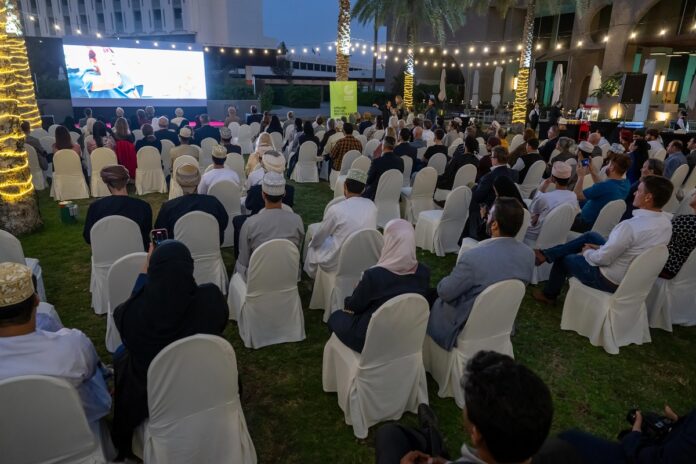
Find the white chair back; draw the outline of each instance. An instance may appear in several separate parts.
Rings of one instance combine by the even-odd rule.
[[[603,165],[604,160],[601,156],[597,156],[592,158],[591,157],[591,162],[592,166],[597,173],[600,171]],[[577,160],[576,163],[577,165]]]
[[[207,193],[217,198],[223,205],[227,213],[229,220],[225,233],[224,239],[222,247],[228,247],[233,246],[234,229],[232,219],[236,216],[241,214],[240,193],[241,191],[240,186],[230,181],[219,181],[212,185]]]
[[[682,187],[683,192],[687,193],[696,188],[696,169],[693,169],[691,173],[689,174]]]
[[[194,260],[194,277],[198,285],[209,283],[216,284],[224,294],[227,288],[227,275],[225,266],[221,256],[219,224],[216,218],[210,214],[199,211],[193,211],[186,214],[177,220],[174,227],[174,238],[187,246]]]
[[[405,218],[415,224],[421,211],[434,210],[433,198],[438,176],[435,168],[429,166],[420,170],[415,177],[413,187],[409,195],[405,199],[404,204]]]
[[[50,136],[50,135],[45,129],[41,128],[31,129],[30,135],[35,138],[39,140],[41,140],[41,138]]]
[[[325,134],[325,131],[321,130],[316,132],[315,131],[315,136],[316,136],[318,140],[322,141]],[[364,144],[363,145],[364,147]]]
[[[378,219],[377,223],[379,227],[384,227],[389,220],[400,218],[399,205],[399,200],[401,192],[401,188],[403,183],[403,174],[395,168],[382,174],[379,180],[374,202],[378,209]]]
[[[368,172],[371,165],[371,159],[365,156],[362,155],[360,156],[354,160],[351,166],[352,169],[358,169],[363,171],[366,173]]]
[[[470,188],[466,186],[460,186],[451,191],[447,196],[438,227],[435,233],[434,241],[439,243],[434,247],[436,251],[440,250],[443,253],[453,252],[458,250],[458,242],[467,221],[469,214],[469,208],[472,196],[472,192]]]
[[[174,149],[174,143],[167,139],[163,139],[160,141],[162,146],[161,158],[163,167],[163,171],[165,175],[165,177],[171,175],[171,164],[172,166],[170,152],[173,147]]]
[[[518,148],[519,146],[525,142],[522,134],[516,134],[513,138],[509,145],[509,151],[511,152]]]
[[[564,243],[569,232],[576,215],[575,207],[567,203],[553,209],[546,217],[543,222],[537,239],[535,244],[535,248],[546,249]]]
[[[539,184],[546,168],[546,164],[543,160],[539,160],[532,164],[532,165],[527,172],[523,183],[519,185],[520,191],[523,198],[530,198],[530,196]]]
[[[183,155],[176,158],[173,163],[170,181],[169,200],[179,197],[183,195],[183,191],[181,187],[178,183],[176,179],[176,172],[179,167],[185,164],[189,164],[198,167],[200,173],[200,169],[198,161],[193,157],[189,155]]]
[[[53,125],[49,126],[47,133],[47,135],[51,137],[55,137],[55,132],[58,127],[60,127],[60,125],[58,124],[51,124]]]
[[[524,211],[524,216],[523,223],[515,238],[520,242],[523,242],[526,234],[527,230],[531,224],[531,214],[528,209],[524,208],[523,213]]]
[[[72,143],[77,143],[80,137],[80,134],[76,133],[77,132],[70,131],[69,133]]]
[[[411,187],[411,177],[413,165],[413,160],[410,156],[402,155],[401,158],[404,164],[403,181],[403,187]]]
[[[89,190],[82,171],[82,166],[80,157],[73,149],[61,149],[56,152],[53,158],[53,182],[51,186],[52,195],[57,201],[89,198]]]
[[[270,134],[274,148],[276,151],[280,152],[282,151],[283,143],[283,137],[280,133],[276,132],[273,132]]]
[[[337,282],[341,279],[350,280],[351,285],[346,287],[353,289],[360,279],[363,272],[377,263],[382,250],[384,238],[376,229],[363,229],[354,232],[347,237],[340,250],[339,255],[336,277]]]
[[[244,159],[241,155],[234,153],[228,154],[225,162],[225,166],[235,171],[239,177],[241,185],[244,185],[246,178],[244,167]]]
[[[344,176],[347,175],[348,171],[352,166],[353,162],[361,156],[360,151],[356,150],[349,150],[344,156],[342,160],[340,174]]]
[[[453,190],[461,186],[466,186],[468,187],[475,183],[477,171],[476,166],[472,164],[466,164],[458,169],[453,183]]]
[[[249,154],[253,151],[251,130],[249,126],[245,124],[239,127],[238,138],[237,144],[241,147],[243,155]]]
[[[118,164],[116,155],[114,151],[107,147],[101,147],[94,149],[90,156],[92,170],[92,174],[90,180],[90,189],[93,197],[102,197],[110,195],[108,188],[101,178],[100,172],[104,167]]]
[[[25,257],[21,243],[15,236],[8,232],[0,229],[0,262],[11,262],[26,265]]]
[[[98,443],[88,424],[80,398],[76,390],[66,380],[45,376],[31,375],[12,378],[0,382],[0,395],[3,412],[0,422],[0,446],[3,462],[18,464],[52,463],[71,464],[106,463]]]
[[[208,166],[212,164],[212,151],[214,147],[218,145],[218,143],[213,137],[207,137],[201,141],[199,160],[200,168],[201,170],[205,170]]]
[[[46,153],[53,153],[53,146],[55,143],[55,138],[52,136],[45,136],[39,139],[41,146]]]
[[[662,148],[659,149],[653,153],[651,157],[654,158],[664,161],[666,157],[666,149]]]
[[[143,195],[153,192],[166,193],[167,189],[166,179],[163,170],[161,157],[159,151],[154,147],[150,146],[146,146],[137,151],[137,164],[135,184],[137,195]]]
[[[252,139],[259,135],[260,131],[260,123],[256,122],[253,122],[249,124],[250,131]]]
[[[117,306],[123,303],[130,297],[138,276],[142,271],[144,265],[147,258],[147,253],[141,252],[136,252],[124,256],[116,260],[111,266],[107,274],[108,296],[108,304],[107,327],[105,342],[107,350],[112,353],[121,345],[122,341],[113,319],[113,313]]]
[[[615,200],[606,204],[601,210],[592,229],[592,231],[596,232],[606,238],[608,237],[612,230],[620,221],[626,209],[626,202],[623,200]]]
[[[424,146],[426,147],[421,147],[417,149],[416,158],[419,160],[423,161],[424,159],[425,152],[427,151],[428,146]]]
[[[368,158],[372,159],[373,157],[374,152],[380,144],[379,140],[370,139],[364,146],[363,144],[363,155],[368,157]]]
[[[683,164],[676,169],[669,180],[672,182],[674,188],[671,197],[669,201],[663,208],[664,211],[671,213],[675,213],[679,208],[679,201],[677,197],[678,194],[682,188],[688,174],[689,167],[688,164]]]
[[[231,132],[232,138],[233,139],[237,138],[239,136],[240,124],[237,122],[231,122],[228,126]]]
[[[153,360],[148,370],[148,397],[149,417],[145,427],[146,439],[144,450],[144,460],[151,463],[218,462],[249,464],[256,462],[256,454],[253,443],[249,435],[239,397],[237,363],[235,353],[231,345],[221,337],[199,334],[176,341],[164,348]]]
[[[451,159],[457,149],[463,142],[459,139],[457,139],[448,147],[447,152],[447,156]]]
[[[32,177],[32,184],[36,190],[44,190],[47,184],[46,183],[45,174],[41,168],[36,150],[30,144],[25,144],[24,147],[27,151],[30,170]]]
[[[428,167],[432,167],[435,169],[438,176],[442,175],[444,173],[447,163],[447,156],[442,153],[435,153],[430,159],[428,163]]]
[[[361,145],[361,147],[365,147],[367,143],[367,137],[361,134],[356,130],[353,132],[353,136],[360,141]]]
[[[317,167],[317,156],[318,146],[312,141],[304,141],[300,147],[298,156],[298,160],[293,171],[291,179],[297,182],[311,182],[315,183],[319,182]]]
[[[381,140],[384,135],[385,130],[376,130],[372,135],[370,138],[370,140],[374,140],[381,141]]]
[[[144,137],[144,136],[141,129],[136,129],[132,131],[132,133],[134,137],[136,142],[143,139]]]

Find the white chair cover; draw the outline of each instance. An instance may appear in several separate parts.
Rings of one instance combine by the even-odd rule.
[[[524,143],[524,138],[522,134],[516,134],[513,138],[509,145],[509,151],[511,152],[513,151],[523,143]]]
[[[293,171],[291,178],[293,180],[300,183],[307,182],[318,183],[319,181],[317,166],[317,155],[318,147],[313,141],[305,141],[299,148],[298,160]]]
[[[38,259],[25,257],[21,243],[15,236],[8,232],[0,229],[0,262],[12,262],[25,265],[30,268],[37,281],[37,291],[40,301],[46,301],[46,296],[44,283],[40,263]]]
[[[82,171],[82,166],[80,157],[73,149],[62,149],[55,153],[53,160],[53,182],[51,185],[51,196],[58,201],[89,198],[89,190]]]
[[[343,157],[340,171],[332,170],[331,174],[330,185],[334,192],[334,198],[338,197],[343,195],[343,188],[347,174],[354,162],[356,160],[362,156],[360,152],[356,150],[350,150]],[[333,179],[333,185],[331,183]]]
[[[450,144],[447,150],[447,157],[451,159],[459,145],[463,143],[460,139],[456,139],[451,145]]]
[[[459,248],[458,242],[469,215],[469,209],[472,193],[468,187],[462,186],[453,190],[448,196],[443,210],[431,210],[421,211],[416,224],[415,235],[416,246],[434,253],[438,256],[445,256],[445,254],[458,252]]]
[[[465,186],[472,188],[475,183],[477,172],[476,166],[472,164],[466,164],[458,169],[456,173],[452,188],[453,190],[461,186]],[[434,200],[439,201],[445,201],[451,190],[436,189],[434,196]]]
[[[108,271],[115,261],[124,256],[143,251],[143,242],[139,226],[129,218],[114,215],[105,217],[96,222],[90,232],[90,237],[92,254],[91,261],[91,268],[90,291],[92,295],[92,306],[96,314],[104,314],[108,313],[109,304],[107,283]]]
[[[30,170],[32,178],[32,183],[34,187],[37,191],[44,190],[47,186],[45,173],[41,168],[36,150],[30,144],[25,144],[24,147],[27,151]]]
[[[77,143],[81,135],[75,132],[71,131],[70,130],[69,135],[72,141],[72,143]]]
[[[413,166],[413,160],[410,156],[403,155],[401,158],[404,164],[403,181],[403,187],[407,188],[411,188],[411,177]]]
[[[172,165],[171,161],[170,150],[175,147],[174,143],[167,139],[163,139],[159,142],[161,142],[162,147],[161,158],[163,167],[163,171],[166,177],[171,175],[171,165]]]
[[[639,345],[651,341],[645,300],[659,273],[666,262],[668,255],[666,246],[659,246],[646,251],[634,259],[616,292],[612,294],[587,287],[574,277],[569,280],[570,285],[564,304],[561,325],[562,330],[571,330],[589,338],[592,345],[602,346],[607,353],[618,354],[620,347],[634,343]]]
[[[342,160],[341,166],[340,175],[347,175],[348,171],[352,166],[353,162],[361,156],[361,152],[357,150],[349,150],[344,156]]]
[[[240,187],[233,182],[229,181],[219,181],[210,187],[208,194],[217,198],[224,206],[229,219],[227,228],[225,230],[222,247],[229,247],[233,246],[234,230],[232,219],[241,213],[240,193],[241,191]]]
[[[136,142],[143,139],[144,137],[144,136],[141,129],[136,129],[132,131],[132,133],[134,137]]]
[[[383,237],[376,229],[363,229],[352,233],[344,242],[339,253],[338,265],[335,272],[328,272],[318,266],[311,299],[309,309],[324,309],[323,319],[325,323],[332,312],[343,309],[345,298],[352,294],[364,271],[373,266],[378,262],[383,246]]]
[[[237,360],[232,346],[223,338],[210,335],[195,335],[174,342],[161,351],[152,362],[148,371],[148,396],[149,418],[139,430],[142,438],[144,463],[153,464],[223,463],[232,464],[255,464],[257,460],[256,452],[249,433],[239,398]]]
[[[201,170],[205,170],[208,166],[212,164],[212,151],[214,147],[218,145],[218,143],[215,139],[211,137],[207,137],[201,141],[199,161],[200,167]]]
[[[227,158],[224,165],[233,170],[237,173],[240,180],[240,185],[244,186],[246,179],[244,168],[245,163],[243,157],[235,153],[227,154]]]
[[[354,160],[351,166],[352,169],[358,169],[363,171],[366,173],[368,172],[370,167],[371,167],[371,159],[363,155],[361,155],[361,156]]]
[[[250,259],[246,283],[238,273],[233,275],[230,284],[228,298],[231,319],[237,319],[241,338],[247,348],[260,348],[268,345],[305,340],[304,319],[297,285],[299,266],[299,252],[293,243],[285,239],[275,239],[264,243],[253,252]]]
[[[374,202],[378,209],[378,219],[377,223],[379,227],[383,228],[389,220],[400,218],[399,203],[399,199],[401,192],[401,188],[403,181],[403,174],[395,168],[382,174],[379,180]]]
[[[232,134],[232,138],[234,139],[238,137],[239,136],[240,124],[237,122],[231,122],[228,126]]]
[[[686,164],[682,164],[684,165],[679,166],[672,175],[670,179],[674,187],[672,195],[668,203],[663,207],[663,211],[674,213],[678,210],[679,206],[679,201],[677,197],[682,185],[686,179],[690,167]]]
[[[17,464],[107,464],[99,442],[90,428],[78,393],[67,381],[53,377],[33,375],[11,378],[0,382],[0,395],[2,406],[2,414],[0,420],[0,449],[2,449],[2,462]]]
[[[276,151],[280,152],[282,151],[283,143],[283,137],[280,133],[276,132],[273,132],[269,135],[271,135],[272,143]],[[318,137],[317,137],[320,141],[322,139]]]
[[[370,140],[374,140],[381,141],[385,131],[383,130],[376,130],[372,135],[370,138]]]
[[[198,167],[200,173],[200,169],[198,161],[193,157],[189,155],[183,155],[176,158],[173,163],[171,176],[170,181],[169,200],[179,197],[183,195],[183,191],[181,187],[178,183],[175,176],[176,171],[181,165],[188,164]]]
[[[321,141],[321,139],[322,141],[326,131],[320,130],[314,133],[315,137],[317,137],[317,139]]]
[[[303,245],[302,259],[305,260],[307,253],[309,244],[316,231],[322,223],[314,223],[308,225]],[[341,196],[333,198],[325,207],[322,218],[322,220],[325,218],[328,211],[332,206],[346,199],[342,196]]]
[[[532,193],[536,190],[542,178],[544,172],[546,168],[546,164],[542,159],[534,163],[528,170],[523,183],[518,185],[522,198],[530,198]]]
[[[662,148],[660,149],[659,149],[653,153],[652,158],[654,158],[664,161],[666,157],[666,149]]]
[[[604,160],[602,157],[596,156],[598,157],[593,157],[591,160],[592,165],[595,171],[595,172],[599,172],[601,169],[603,165]]]
[[[682,191],[686,194],[686,192],[691,192],[695,187],[696,189],[696,169],[694,169],[688,176],[684,182],[682,187]]]
[[[220,248],[219,225],[214,216],[200,211],[193,211],[186,214],[177,220],[174,227],[174,238],[184,243],[188,248],[194,260],[194,277],[198,285],[206,283],[212,283],[218,286],[222,293],[226,293],[228,279]]]
[[[253,152],[251,129],[248,125],[245,124],[239,127],[238,138],[237,144],[241,147],[243,156],[249,154]]]
[[[414,182],[413,187],[401,187],[401,196],[404,214],[403,217],[414,225],[418,219],[420,212],[434,209],[433,197],[438,175],[434,167],[429,166],[420,170],[416,175]]]
[[[141,252],[136,252],[124,256],[118,259],[112,264],[107,273],[108,299],[107,327],[105,341],[105,345],[108,351],[112,353],[121,345],[122,341],[113,319],[113,313],[117,306],[124,302],[129,298],[131,294],[138,276],[141,273],[147,258],[147,253]]]
[[[55,143],[55,138],[52,136],[47,135],[45,136],[40,138],[39,141],[41,145],[41,146],[46,153],[53,153],[53,146]]]
[[[533,249],[546,249],[566,242],[567,237],[577,212],[573,205],[568,204],[564,204],[553,209],[546,217],[543,222],[536,241],[526,239],[523,241]],[[545,263],[540,266],[535,266],[534,270],[532,283],[537,284],[538,282],[547,280],[552,266],[548,263]]]
[[[112,166],[118,164],[117,157],[114,151],[107,147],[98,147],[89,156],[91,163],[92,174],[90,178],[90,189],[93,197],[101,197],[108,196],[111,194],[106,184],[102,181],[100,173],[103,168],[107,166]]]
[[[367,143],[367,138],[363,135],[356,131],[353,131],[353,136],[360,141],[361,145],[361,147],[365,147]]]
[[[324,348],[322,374],[323,391],[338,393],[338,404],[343,411],[346,423],[353,426],[354,436],[366,439],[369,427],[381,421],[399,419],[406,411],[415,412],[419,403],[428,403],[427,384],[423,363],[422,350],[428,316],[428,303],[422,296],[415,294],[404,294],[387,301],[373,314],[368,326],[365,343],[362,353],[355,352],[346,346],[333,334]]]
[[[676,276],[672,279],[657,278],[646,300],[650,328],[657,328],[672,332],[672,324],[688,326],[696,325],[696,287],[696,250],[693,250]]]
[[[463,409],[465,405],[464,393],[461,384],[467,362],[480,351],[493,351],[514,357],[513,348],[510,337],[514,322],[525,292],[525,285],[519,280],[504,280],[489,286],[477,296],[468,319],[458,337],[456,345],[451,351],[447,351],[434,342],[430,336],[426,336],[423,348],[424,367],[433,377],[439,386],[438,396],[442,398],[454,396],[456,405]]]
[[[150,146],[146,146],[137,151],[137,164],[135,184],[137,194],[142,195],[153,192],[166,193],[167,189],[166,179],[162,167],[162,163],[160,153],[155,147]]]
[[[249,126],[250,130],[252,139],[259,135],[260,131],[260,123],[256,122],[253,122],[249,124]]]
[[[442,153],[435,153],[430,159],[427,166],[435,168],[438,176],[442,175],[444,173],[447,163],[447,156]]]
[[[369,140],[366,145],[365,143],[363,146],[363,155],[368,157],[368,158],[372,159],[373,157],[374,152],[380,144],[380,140]]]
[[[620,221],[626,209],[626,202],[623,200],[614,200],[605,205],[600,212],[591,231],[598,233],[604,237],[607,238],[613,229]],[[571,231],[567,237],[568,242],[580,236],[580,233]]]
[[[50,134],[44,129],[39,127],[31,130],[30,135],[40,140],[41,138],[50,136]]]
[[[421,161],[425,160],[424,159],[425,152],[427,151],[428,146],[424,146],[426,147],[421,147],[417,149],[416,156],[417,159]]]

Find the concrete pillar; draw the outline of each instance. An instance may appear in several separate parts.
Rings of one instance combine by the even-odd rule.
[[[650,107],[652,85],[655,74],[656,66],[656,60],[652,59],[646,59],[642,72],[647,74],[647,78],[641,103],[636,106],[633,121],[643,122],[647,120]]]

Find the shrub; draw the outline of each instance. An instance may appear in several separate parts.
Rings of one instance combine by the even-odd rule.
[[[260,101],[261,111],[269,111],[272,109],[274,97],[274,92],[272,86],[264,86],[259,99]]]

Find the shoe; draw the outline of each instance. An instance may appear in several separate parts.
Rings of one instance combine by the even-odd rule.
[[[535,266],[539,266],[547,261],[545,256],[540,249],[534,249],[535,259]]]
[[[438,420],[433,410],[425,402],[418,405],[418,414],[420,429],[424,431],[428,438],[428,442],[429,454],[432,456],[445,458],[449,460],[449,455],[444,445],[444,441],[438,427]]]
[[[420,403],[417,410],[420,428],[438,428],[438,421],[437,417],[434,412],[429,406],[428,404]]]
[[[532,295],[533,299],[545,305],[555,306],[557,302],[556,299],[551,299],[546,296],[541,289],[535,289],[532,291]]]

